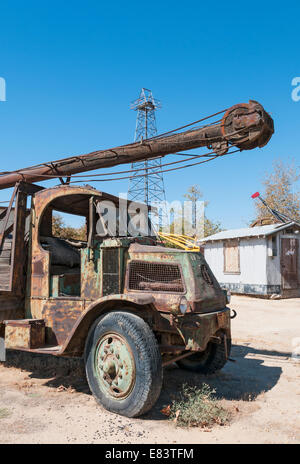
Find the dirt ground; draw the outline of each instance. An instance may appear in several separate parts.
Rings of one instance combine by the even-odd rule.
[[[230,306],[238,312],[238,316],[232,321],[233,347],[231,356],[236,362],[228,362],[224,369],[216,375],[206,376],[184,372],[173,365],[165,369],[163,390],[158,402],[151,412],[141,418],[129,419],[109,413],[96,404],[87,386],[81,361],[60,359],[15,352],[9,352],[7,364],[0,363],[0,443],[156,443],[163,444],[188,443],[300,443],[300,361],[291,356],[300,345],[300,299],[278,300],[267,300],[234,296]],[[160,412],[181,388],[184,383],[201,386],[204,381],[213,387],[222,405],[231,411],[233,421],[225,426],[217,425],[211,429],[196,428],[186,429],[177,427]]]

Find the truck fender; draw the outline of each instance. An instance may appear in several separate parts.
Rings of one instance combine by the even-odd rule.
[[[154,304],[154,299],[152,295],[135,295],[119,294],[117,295],[111,295],[100,298],[92,302],[80,316],[73,327],[70,334],[60,350],[59,355],[70,356],[82,356],[84,349],[85,341],[91,326],[97,318],[103,314],[112,310],[115,308],[119,310],[123,308],[131,309],[134,312],[138,313],[144,309],[148,313],[154,313],[153,302]]]

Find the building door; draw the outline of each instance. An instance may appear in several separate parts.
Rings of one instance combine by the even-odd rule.
[[[298,279],[298,246],[299,241],[295,238],[281,238],[281,264],[282,286],[283,290],[290,290],[299,288]]]

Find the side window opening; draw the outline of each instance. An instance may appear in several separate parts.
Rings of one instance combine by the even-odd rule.
[[[43,216],[42,222],[40,226],[40,242],[42,247],[50,253],[50,296],[57,297],[80,296],[81,290],[81,249],[86,247],[87,241],[87,235],[86,218],[81,216],[67,213],[62,213],[48,207]]]
[[[61,213],[57,211],[53,210],[52,213],[52,236],[64,239],[76,241],[87,241],[87,234],[86,219],[87,218],[67,213]]]

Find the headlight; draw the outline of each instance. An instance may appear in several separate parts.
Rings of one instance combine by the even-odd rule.
[[[226,303],[229,304],[231,300],[231,294],[230,290],[225,289],[227,288],[222,287],[222,289],[225,295],[226,299]]]
[[[185,314],[187,310],[188,306],[188,302],[185,296],[183,296],[180,301],[179,306],[180,312],[183,314]]]

